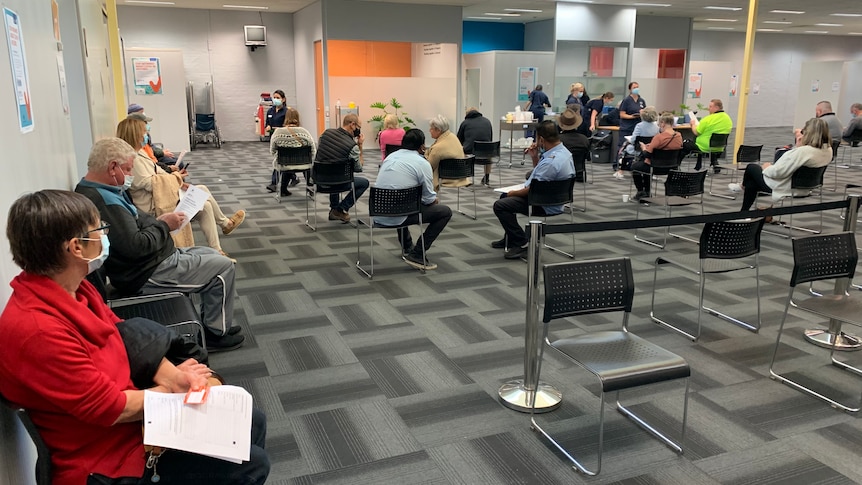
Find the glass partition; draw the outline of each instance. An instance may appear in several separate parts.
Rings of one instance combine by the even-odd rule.
[[[605,92],[610,91],[614,93],[616,98],[621,100],[627,93],[627,70],[629,51],[629,43],[611,43],[559,40],[557,44],[555,67],[555,81],[552,102],[555,112],[564,109],[564,103],[570,92],[571,84],[578,82],[582,83],[591,99],[598,97]]]

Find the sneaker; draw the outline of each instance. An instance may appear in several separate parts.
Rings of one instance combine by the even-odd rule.
[[[622,180],[624,177],[623,173],[621,172],[616,172],[612,175],[617,179]]]
[[[348,223],[350,221],[350,217],[349,213],[345,212],[340,209],[335,208],[330,211],[328,218],[328,220],[333,221],[338,220],[344,223]]]
[[[409,265],[417,269],[424,270],[433,270],[437,268],[437,265],[428,260],[427,255],[423,264],[423,259],[421,254],[417,255],[411,252],[401,257]]]
[[[489,184],[489,174],[485,174],[482,179],[481,184],[485,186],[488,186]]]
[[[721,167],[717,166],[713,166],[713,173],[716,174],[720,174],[721,172]]]
[[[206,340],[206,347],[208,352],[211,353],[224,352],[234,350],[239,348],[244,344],[245,336],[237,334],[231,335],[229,331],[228,334],[221,336],[216,336],[210,333],[207,333]]]
[[[515,246],[511,247],[505,252],[504,257],[506,259],[518,259],[527,257],[528,251],[528,244],[524,244],[523,246]]]
[[[731,192],[735,193],[739,193],[742,192],[742,188],[740,184],[736,183],[730,183],[729,185],[728,183],[728,188]]]
[[[496,241],[491,242],[491,247],[495,249],[502,249],[506,248],[506,239],[505,237],[501,239]]]
[[[226,225],[222,227],[222,231],[224,235],[228,235],[232,233],[235,229],[241,225],[244,220],[246,216],[246,211],[242,210],[238,210],[230,217]]]
[[[638,191],[631,200],[638,201],[642,198],[645,197],[645,192],[643,191]]]

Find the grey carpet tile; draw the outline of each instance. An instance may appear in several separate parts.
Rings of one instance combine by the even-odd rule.
[[[328,201],[321,195],[310,211],[318,217],[318,231],[307,228],[304,188],[278,202],[264,190],[271,172],[267,143],[225,143],[221,150],[197,150],[186,155],[195,162],[191,183],[205,183],[227,212],[243,207],[249,215],[241,228],[221,240],[223,248],[238,260],[234,319],[249,339],[240,350],[211,355],[211,364],[231,382],[247,387],[269,418],[270,484],[535,483],[707,484],[716,483],[847,483],[860,478],[860,420],[768,378],[768,365],[787,293],[791,261],[790,240],[765,233],[761,239],[760,274],[763,328],[757,335],[709,315],[703,315],[703,337],[696,344],[649,321],[654,262],[660,255],[697,254],[696,244],[670,237],[664,251],[636,242],[630,230],[575,235],[577,259],[630,256],[637,290],[629,330],[684,357],[692,366],[687,454],[678,456],[608,407],[608,436],[603,473],[590,479],[577,474],[553,448],[529,429],[529,417],[500,406],[496,392],[505,381],[522,378],[527,264],[503,259],[503,252],[488,246],[503,235],[492,209],[497,193],[477,186],[477,221],[456,213],[428,254],[439,269],[422,274],[401,261],[393,231],[375,231],[375,276],[370,280],[356,270],[358,231],[362,264],[369,264],[368,228],[327,221]],[[547,354],[541,377],[564,393],[561,408],[538,419],[561,432],[572,450],[594,460],[599,387],[594,377],[551,352]],[[778,358],[781,369],[809,383],[857,397],[861,379],[828,365],[828,351],[806,344],[800,331],[827,323],[791,309]],[[616,181],[609,166],[592,166],[594,183],[587,185],[588,212],[574,212],[576,223],[634,219],[638,206],[619,199],[631,190],[630,180]],[[691,328],[697,320],[697,277],[679,270],[663,268],[658,274],[657,311],[669,319]],[[751,320],[756,314],[752,271],[707,277],[706,302],[725,312]],[[657,385],[624,393],[624,400],[665,427],[674,428],[681,414],[681,385]],[[556,339],[620,327],[620,315],[601,314],[552,322],[551,335]],[[787,143],[790,128],[755,130],[746,137],[769,148]],[[703,205],[706,213],[736,211],[742,202],[705,195]],[[513,168],[501,167],[506,186],[523,180],[525,169],[516,158]],[[843,222],[835,210],[823,215],[826,231],[840,230]],[[862,182],[862,169],[841,169],[841,182]],[[717,192],[724,192],[731,176],[708,177]],[[570,261],[563,256],[543,250],[542,263]],[[553,235],[550,243],[564,248],[572,243],[568,235]],[[795,215],[800,224],[819,224],[818,214]],[[699,226],[682,226],[672,231],[697,238]],[[462,189],[462,209],[473,211],[472,193]],[[456,204],[456,191],[443,189],[441,203]],[[372,162],[362,175],[374,183],[379,167]],[[367,219],[367,194],[358,201],[359,219]],[[653,206],[640,212],[642,217],[663,217],[663,211]],[[651,238],[663,238],[663,229],[644,231]],[[825,191],[824,200],[838,200],[842,194]],[[816,288],[831,293],[832,283],[820,283]],[[673,213],[699,213],[699,207]],[[196,227],[197,242],[205,240]]]

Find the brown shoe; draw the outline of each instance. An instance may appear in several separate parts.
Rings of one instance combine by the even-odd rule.
[[[242,210],[237,210],[229,219],[227,224],[222,227],[222,231],[224,235],[228,235],[232,233],[235,229],[241,225],[244,220],[246,216],[246,211]]]
[[[332,221],[337,220],[344,222],[342,223],[348,223],[350,220],[350,214],[339,209],[335,208],[330,211],[328,218],[328,220]]]

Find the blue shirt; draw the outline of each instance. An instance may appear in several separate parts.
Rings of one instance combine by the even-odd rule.
[[[575,177],[575,173],[572,155],[561,142],[558,145],[545,152],[541,157],[538,163],[525,183],[525,187],[529,187],[532,180],[543,181],[565,180]],[[549,215],[561,214],[563,211],[563,205],[557,206],[548,206],[544,207],[545,213]]]
[[[386,157],[380,168],[375,187],[389,189],[402,189],[422,185],[422,203],[429,206],[437,199],[437,195],[433,188],[433,175],[431,166],[425,158],[416,151],[405,149],[400,149]],[[406,216],[397,217],[374,217],[374,223],[385,226],[397,226],[404,223]]]
[[[630,115],[635,115],[639,113],[641,109],[646,108],[646,103],[643,97],[640,95],[637,101],[630,95],[623,100],[619,107],[620,113],[626,113]],[[633,131],[636,125],[640,122],[640,118],[628,119],[624,119],[620,116],[620,135],[630,135]]]

